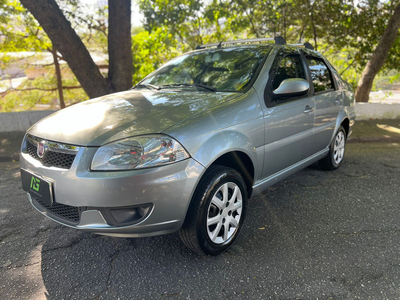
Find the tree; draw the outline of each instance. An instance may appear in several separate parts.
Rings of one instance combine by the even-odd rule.
[[[399,1],[365,0],[356,1],[348,0],[300,0],[296,1],[288,0],[251,0],[247,1],[237,0],[214,0],[205,9],[206,13],[209,10],[218,11],[218,15],[226,18],[225,24],[234,34],[244,38],[274,36],[279,32],[290,43],[309,41],[337,67],[338,71],[356,88],[364,68],[370,60],[373,52],[380,39],[389,20],[394,13],[394,9]],[[395,39],[394,43],[388,45],[389,53],[385,55],[384,63],[380,68],[380,76],[393,70],[398,72],[400,68],[400,39]]]
[[[131,0],[112,1],[109,14],[109,31],[118,34],[112,35],[108,34],[109,40],[108,44],[110,59],[110,75],[112,76],[109,81],[102,76],[84,44],[63,13],[55,0],[21,0],[21,2],[32,14],[42,27],[52,42],[55,48],[60,52],[85,91],[90,98],[97,97],[118,90],[128,89],[132,84],[126,80],[128,76],[120,74],[120,72],[125,72],[127,68],[121,65],[128,64],[124,59],[131,57],[130,36],[130,9],[126,11],[127,6],[130,8]],[[129,41],[120,41],[127,38],[126,31],[129,31]]]
[[[40,102],[42,104],[58,105],[54,100],[57,100],[61,108],[65,108],[64,94],[63,90],[69,90],[66,94],[76,101],[81,101],[87,98],[80,90],[81,88],[77,83],[73,75],[69,73],[64,80],[62,80],[61,71],[66,71],[65,67],[60,66],[59,62],[62,58],[52,45],[47,36],[30,13],[17,1],[0,0],[0,37],[1,41],[0,46],[0,64],[0,69],[15,68],[20,69],[20,72],[9,76],[10,80],[5,83],[1,81],[2,89],[1,96],[0,110],[7,111],[31,108]],[[13,82],[13,78],[20,77],[22,72],[32,68],[31,63],[42,59],[46,59],[42,52],[51,52],[53,59],[53,63],[46,63],[40,67],[46,74],[47,80],[21,80],[21,78]],[[24,51],[33,51],[37,54],[24,54]],[[57,83],[58,97],[56,95],[55,83]],[[8,52],[13,52],[9,56]],[[21,55],[17,54],[21,51]],[[15,85],[19,85],[17,89]]]
[[[65,104],[63,91],[62,82],[62,78],[61,71],[58,59],[57,50],[53,45],[53,48],[51,50],[55,67],[55,72],[57,80],[57,88],[58,90],[60,107],[61,109],[66,107]]]
[[[397,37],[400,26],[400,2],[395,8],[394,12],[390,19],[382,36],[375,50],[367,64],[360,78],[356,92],[356,102],[368,102],[369,98],[369,94],[371,90],[374,79],[377,74],[384,64],[389,52]]]
[[[89,97],[97,97],[108,93],[109,89],[106,80],[104,79],[85,46],[69,22],[61,11],[55,0],[21,0],[21,2],[32,14],[42,27],[52,42],[55,47],[62,55],[77,78],[83,88]]]
[[[132,53],[131,49],[132,45],[131,36],[131,0],[119,0],[117,1],[109,1],[109,17],[108,40],[109,65],[108,80],[110,83],[110,89],[117,92],[129,89],[132,85]]]
[[[167,61],[175,57],[181,53],[177,48],[178,42],[168,30],[166,27],[159,27],[150,33],[143,29],[132,36],[133,60],[133,68],[134,72],[133,79],[134,83],[138,82],[146,76],[158,68]]]
[[[144,28],[151,33],[158,28],[167,27],[170,33],[178,37],[182,44],[186,44],[193,48],[202,42],[201,32],[203,17],[201,11],[203,7],[203,3],[199,0],[140,0],[139,3],[142,13],[144,14],[145,20]]]
[[[356,87],[358,82],[357,98],[366,101],[375,76],[387,75],[399,78],[400,62],[400,38],[396,39],[396,30],[390,26],[400,19],[395,16],[398,1],[368,0],[217,0],[139,0],[139,5],[145,17],[143,28],[130,29],[131,0],[109,1],[108,11],[103,7],[93,15],[79,0],[20,0],[31,12],[36,20],[21,6],[9,5],[18,1],[0,0],[0,51],[44,51],[57,48],[58,61],[66,61],[88,95],[92,97],[126,89],[171,58],[200,44],[243,38],[263,37],[281,35],[290,43],[310,42],[335,65],[344,78]],[[40,79],[26,84],[26,88],[33,91],[34,84],[40,84],[39,90],[55,95],[54,88],[57,84],[59,91],[64,90],[73,100],[65,96],[66,105],[86,99],[76,82],[62,72],[63,78],[56,76],[49,80]],[[109,73],[101,75],[89,54],[89,49],[109,54]],[[23,15],[22,19],[33,24],[25,30],[13,31],[6,25],[8,20],[13,20],[16,13]],[[13,96],[7,93],[7,104],[2,105],[10,111]],[[32,95],[25,97],[24,107],[31,107]],[[46,96],[41,98],[46,103],[55,102]],[[385,27],[392,28],[392,34],[386,35]],[[362,81],[360,75],[365,67]],[[37,25],[36,19],[43,28]],[[4,65],[5,58],[0,63]]]

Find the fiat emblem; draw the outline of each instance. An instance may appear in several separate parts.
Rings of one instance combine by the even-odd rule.
[[[46,141],[41,141],[38,145],[37,150],[37,154],[39,158],[43,158],[47,150],[47,145]]]

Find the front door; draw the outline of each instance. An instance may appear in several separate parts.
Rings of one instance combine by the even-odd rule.
[[[287,50],[277,55],[270,73],[270,77],[266,89],[266,105],[264,109],[265,137],[265,155],[263,171],[263,178],[266,178],[290,167],[314,154],[313,149],[313,132],[315,108],[314,98],[309,92],[297,97],[280,99],[275,97],[268,99],[268,95],[276,89],[283,80],[291,78],[300,78],[309,80],[309,74],[305,71],[307,66],[300,52],[294,51],[290,53]]]

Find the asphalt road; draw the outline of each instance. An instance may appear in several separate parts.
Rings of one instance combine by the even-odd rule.
[[[263,196],[251,199],[244,228],[234,246],[227,252],[217,257],[199,257],[183,246],[177,234],[150,238],[126,239],[97,236],[62,227],[40,215],[29,204],[26,196],[20,187],[18,163],[0,163],[0,299],[126,299],[400,299],[400,144],[375,144],[349,144],[344,164],[339,170],[332,172],[320,171],[313,165],[269,189]]]

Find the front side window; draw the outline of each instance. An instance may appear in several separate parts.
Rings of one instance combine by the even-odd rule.
[[[333,85],[332,77],[330,71],[326,65],[323,60],[315,58],[309,57],[307,59],[311,74],[311,76],[314,86],[314,92],[317,93],[332,90],[334,90],[334,83]]]
[[[255,75],[258,68],[270,50],[270,47],[245,47],[241,48],[228,48],[214,49],[190,53],[179,57],[171,61],[143,80],[139,86],[150,85],[162,88],[166,88],[171,87],[189,89],[210,88],[216,91],[223,92],[234,92],[246,89],[252,79]]]
[[[284,57],[280,60],[272,82],[273,90],[277,89],[283,80],[288,79],[295,78],[299,78],[306,79],[301,64],[300,56],[296,56],[294,55],[292,56],[288,56]]]

